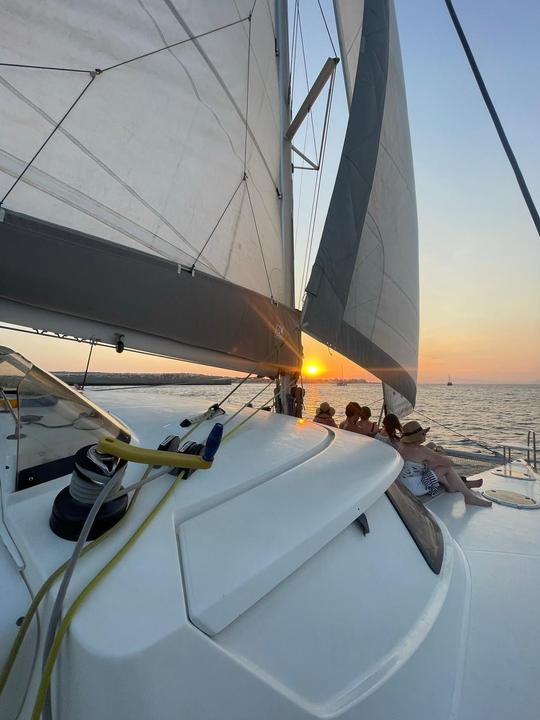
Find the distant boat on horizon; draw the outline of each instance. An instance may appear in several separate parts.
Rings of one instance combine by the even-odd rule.
[[[453,384],[450,374],[448,377],[447,386],[452,386]]]
[[[343,365],[341,365],[341,378],[336,381],[336,385],[341,386],[345,386],[348,384],[346,380],[344,378],[343,369]]]

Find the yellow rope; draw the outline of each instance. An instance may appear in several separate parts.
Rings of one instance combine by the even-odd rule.
[[[174,492],[180,480],[185,477],[185,473],[180,473],[173,483],[158,503],[127,541],[120,549],[84,588],[73,602],[60,624],[43,670],[41,681],[37,693],[31,720],[39,720],[43,709],[51,679],[53,669],[64,637],[76,612],[87,597],[133,545],[148,526]],[[67,566],[68,560],[54,572],[44,583],[34,598],[26,615],[0,675],[0,694],[4,688],[20,648],[33,618],[41,601],[53,584],[61,575]],[[265,406],[264,403],[223,437],[223,442],[228,439]],[[81,557],[105,539],[113,531],[118,528],[119,523],[87,546],[81,552]],[[196,423],[183,437],[182,441],[196,429],[200,423]],[[137,490],[129,506],[128,512],[133,505],[139,491]],[[143,481],[151,470],[150,465],[143,474]],[[120,523],[128,516],[126,512]]]
[[[31,717],[31,720],[39,720],[42,712],[51,678],[53,668],[61,646],[62,641],[76,612],[88,596],[126,553],[133,545],[172,495],[179,482],[186,475],[181,473],[173,483],[154,508],[120,549],[84,588],[77,597],[68,610],[59,627],[43,670],[42,676]]]
[[[62,574],[70,561],[68,560],[55,570],[42,585],[34,597],[28,610],[24,617],[23,621],[0,674],[0,695],[1,695],[8,680],[21,646],[25,638],[32,621],[41,602],[54,583]],[[126,513],[116,525],[111,528],[98,538],[85,546],[81,553],[81,557],[105,540],[109,535],[121,526],[127,518],[130,511],[133,506],[141,488],[138,488],[135,492],[131,502]],[[192,426],[182,437],[181,442],[185,441],[203,421],[200,421]],[[153,466],[148,466],[142,476],[140,482],[146,479]]]
[[[26,614],[0,674],[0,696],[7,682],[19,651],[34,617],[41,602],[54,583],[63,573],[69,562],[68,560],[56,569],[47,579],[42,585],[34,597]],[[129,513],[135,502],[139,492],[139,488],[134,494],[131,502],[128,507],[127,511],[117,524],[95,540],[87,544],[83,549],[81,553],[81,558],[102,542],[127,519]],[[150,468],[147,469],[141,479],[145,479],[148,474]]]

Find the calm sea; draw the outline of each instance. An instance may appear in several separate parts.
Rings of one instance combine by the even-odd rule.
[[[448,447],[465,449],[470,444],[469,439],[476,440],[491,446],[497,446],[505,442],[526,442],[528,429],[535,430],[540,442],[540,385],[465,385],[455,384],[450,387],[443,385],[419,385],[416,409],[409,419],[417,419],[424,427],[431,425],[429,438]],[[336,410],[337,423],[343,418],[345,405],[350,399],[371,407],[374,421],[378,419],[382,403],[381,385],[376,384],[350,384],[338,387],[335,383],[314,383],[305,385],[305,417],[312,418],[317,406],[321,401],[328,401]],[[210,404],[220,400],[232,390],[234,386],[169,386],[157,388],[138,388],[136,392],[156,392],[160,394],[195,397],[201,398]],[[263,383],[244,383],[225,404],[226,408],[233,408],[251,399],[265,387]],[[272,398],[273,384],[254,401],[255,407]]]

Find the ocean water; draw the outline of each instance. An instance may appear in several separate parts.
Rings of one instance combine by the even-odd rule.
[[[528,430],[536,430],[540,446],[540,385],[467,385],[455,384],[449,387],[445,385],[420,385],[418,389],[416,409],[407,419],[417,419],[424,427],[431,426],[428,439],[453,449],[477,450],[472,441],[478,441],[487,446],[499,446],[505,443],[526,443]],[[341,387],[334,383],[307,383],[305,387],[305,417],[312,418],[319,403],[323,401],[329,402],[336,410],[335,418],[337,422],[344,418],[344,408],[348,401],[354,400],[371,408],[374,421],[378,420],[382,404],[382,393],[380,384],[349,384]],[[211,404],[224,398],[235,386],[204,386],[177,386],[138,388],[134,391],[200,398]],[[266,383],[244,383],[224,404],[225,409],[232,409],[250,400],[265,387]],[[256,408],[265,401],[271,402],[273,394],[273,383],[252,402]]]

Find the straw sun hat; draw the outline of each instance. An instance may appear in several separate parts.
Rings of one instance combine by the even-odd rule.
[[[328,414],[332,416],[335,414],[335,409],[329,405],[330,404],[326,402],[322,402],[318,408],[316,414]]]
[[[430,427],[424,428],[416,421],[409,421],[402,426],[401,443],[421,443],[425,438],[426,433],[429,431]]]

